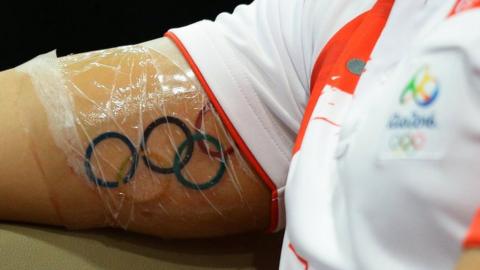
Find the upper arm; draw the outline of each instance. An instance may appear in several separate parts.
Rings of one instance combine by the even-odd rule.
[[[23,187],[35,183],[46,188],[45,197],[37,203],[47,202],[44,208],[50,208],[58,216],[54,223],[44,217],[37,221],[27,215],[33,210],[26,205],[18,208],[16,212],[0,218],[65,225],[74,228],[84,228],[108,225],[165,237],[195,237],[221,235],[267,228],[270,195],[264,185],[240,154],[189,66],[173,44],[167,38],[155,41],[155,48],[142,45],[128,46],[57,59],[53,54],[43,55],[20,67],[15,72],[22,75],[26,88],[15,91],[12,95],[24,92],[31,98],[31,102],[19,102],[11,106],[24,115],[24,121],[13,123],[12,131],[22,134],[29,143],[22,149],[13,137],[2,140],[3,144],[17,145],[12,151],[9,178],[3,177],[2,193],[12,192],[19,198],[35,191],[13,189],[21,182]],[[36,171],[26,174],[14,168],[21,165]],[[33,156],[27,163],[21,164],[24,156]],[[18,214],[21,209],[25,209],[26,215]],[[1,208],[12,207],[12,201]]]

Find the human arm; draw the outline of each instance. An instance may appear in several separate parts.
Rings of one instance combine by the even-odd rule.
[[[195,237],[221,235],[263,229],[268,226],[270,196],[269,192],[237,150],[226,153],[230,147],[236,148],[190,68],[172,42],[165,38],[156,45],[157,50],[138,45],[66,57],[59,60],[59,70],[53,65],[51,72],[45,71],[44,82],[39,74],[33,75],[30,66],[4,72],[0,76],[2,110],[0,114],[4,127],[0,137],[0,144],[5,147],[1,157],[0,219],[59,225],[75,228],[87,228],[111,226],[164,237]],[[187,138],[179,126],[187,127],[192,136],[197,133],[208,134],[219,141],[225,155],[216,156],[203,153],[196,142],[190,160],[182,170],[182,174],[193,182],[203,183],[214,176],[223,162],[226,168],[219,182],[210,187],[199,190],[182,184],[173,173],[163,174],[149,168],[143,157],[149,155],[151,165],[156,164],[160,167],[172,167],[176,150]],[[139,155],[133,159],[129,149],[121,140],[112,138],[99,142],[92,153],[90,165],[98,178],[112,183],[124,181],[133,162],[137,163],[135,171],[126,184],[106,188],[88,176],[85,163],[88,150],[95,138],[113,132],[124,135],[132,144]],[[146,129],[159,119],[174,117],[184,124],[162,124],[153,129],[149,139],[144,145],[150,149],[147,155],[141,148]],[[54,78],[57,70],[65,81],[59,84]],[[209,144],[208,151],[217,152],[215,145]],[[71,101],[69,105],[59,102],[64,98]],[[199,129],[196,122],[201,117]],[[201,110],[209,107],[211,111]]]
[[[236,146],[248,165],[257,173],[264,185],[268,187],[268,231],[280,230],[284,225],[283,206],[283,193],[294,140],[308,96],[308,75],[313,65],[312,59],[300,57],[305,53],[312,56],[316,53],[301,45],[311,43],[310,16],[303,16],[305,3],[301,1],[288,2],[273,0],[258,0],[247,6],[239,6],[233,14],[220,14],[214,22],[204,21],[179,29],[173,29],[166,35],[175,42],[176,48],[171,44],[170,49],[181,50],[182,56],[176,51],[181,61],[169,66],[176,70],[181,62],[188,62],[189,69],[184,71],[183,76],[160,76],[146,81],[165,80],[181,87],[156,87],[165,95],[164,89],[170,89],[176,93],[191,89],[182,82],[185,78],[196,77],[218,114],[217,121],[221,122],[233,140],[228,140],[232,146]],[[134,117],[125,120],[130,124],[128,130],[119,129],[115,122],[101,122],[103,130],[95,130],[95,125],[84,125],[94,119],[111,119],[112,108],[123,102],[110,103],[108,114],[103,114],[105,106],[87,106],[111,99],[111,94],[118,100],[119,95],[127,96],[131,89],[118,81],[105,83],[118,69],[112,69],[110,65],[100,65],[93,63],[89,66],[101,73],[99,81],[91,78],[95,73],[82,68],[82,62],[96,56],[96,52],[60,60],[61,65],[72,72],[57,76],[54,71],[43,78],[63,77],[81,82],[67,85],[73,96],[72,102],[77,110],[75,116],[56,113],[44,116],[57,121],[48,120],[48,124],[65,123],[51,128],[64,131],[67,136],[50,138],[49,142],[61,146],[61,151],[74,152],[67,164],[78,164],[70,167],[85,179],[86,173],[81,171],[89,143],[111,130],[125,135],[141,150],[141,138],[148,126],[161,116],[149,114],[150,122],[143,118],[141,122],[143,130],[130,122]],[[158,62],[169,54],[158,39],[141,45],[118,48],[116,61],[122,61],[124,68],[136,63],[137,68],[128,69],[128,74],[133,74],[141,69],[152,70],[152,65],[147,63],[142,55],[160,54]],[[77,227],[92,214],[90,210],[80,208],[66,219],[71,218],[70,227]],[[188,117],[189,125],[206,103],[194,102],[196,112],[185,110],[185,101],[194,99],[177,99],[177,105]],[[47,103],[47,109],[63,108],[64,102],[56,102],[63,97],[44,92],[44,101],[36,100],[37,104]],[[54,182],[55,194],[66,197],[66,201],[74,200],[62,190],[80,188],[68,186],[65,182]],[[76,91],[78,85],[93,89],[106,85],[118,91],[91,91],[93,95],[82,95],[83,91]],[[35,80],[37,84],[48,84],[35,89],[54,89],[57,80]],[[107,141],[114,141],[125,147],[120,165],[124,164],[130,151],[123,141],[109,137]],[[140,108],[133,98],[117,108],[131,108],[127,104]],[[61,204],[68,215],[77,205]],[[120,54],[128,51],[132,52],[136,57],[124,57]],[[146,186],[142,196],[152,194],[150,186]],[[149,48],[146,54],[138,51],[138,46]],[[115,110],[123,120],[124,109]],[[161,106],[163,99],[156,99],[154,105]],[[103,194],[111,195],[110,189],[101,189]],[[124,81],[136,81],[128,76],[123,76]],[[86,71],[81,75],[71,77],[78,71]],[[290,20],[286,28],[280,21]],[[54,61],[49,57],[42,57],[42,61]],[[132,180],[129,185],[133,186],[141,181]],[[222,192],[230,200],[238,199]],[[139,168],[146,164],[139,158]],[[34,66],[30,65],[19,67],[24,70]],[[170,155],[167,159],[171,163],[175,155]],[[207,109],[206,119],[213,116]],[[83,124],[71,124],[72,119]],[[124,170],[130,166],[116,166]],[[149,98],[155,99],[155,95],[148,94]],[[74,64],[68,64],[68,59],[73,60]],[[89,202],[90,198],[78,197]],[[95,152],[102,148],[103,141]],[[80,128],[87,126],[87,132]],[[76,132],[69,132],[75,126]],[[95,96],[93,103],[88,100]],[[100,211],[94,216],[101,217]],[[39,68],[39,72],[49,72]],[[71,146],[79,148],[76,152]],[[86,182],[95,183],[87,178]],[[232,188],[242,187],[235,184]],[[221,193],[209,191],[215,195]],[[75,138],[72,134],[80,136]]]

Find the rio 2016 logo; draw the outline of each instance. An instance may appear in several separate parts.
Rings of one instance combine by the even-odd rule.
[[[406,104],[412,100],[418,105],[422,107],[427,107],[433,103],[437,99],[440,92],[440,88],[437,79],[431,75],[428,67],[423,67],[425,68],[420,69],[410,81],[402,93],[400,100],[400,104]]]

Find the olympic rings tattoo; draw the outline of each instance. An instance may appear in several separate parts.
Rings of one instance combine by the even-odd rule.
[[[84,164],[86,173],[90,180],[99,186],[106,188],[116,188],[120,185],[118,181],[112,182],[99,178],[94,174],[91,164],[91,160],[95,147],[100,143],[108,139],[115,139],[119,140],[125,144],[129,149],[131,153],[131,157],[130,158],[131,164],[127,174],[120,181],[125,184],[129,182],[132,178],[135,175],[138,163],[138,153],[133,143],[126,136],[116,132],[107,132],[100,135],[94,139],[92,141],[86,149],[85,160]]]
[[[188,142],[185,155],[181,162],[180,161],[178,165],[181,170],[188,162],[191,158],[193,151],[194,146],[190,139],[192,135],[186,124],[177,118],[169,116],[165,117],[161,117],[156,120],[147,127],[144,133],[143,138],[141,145],[141,152],[148,153],[148,147],[147,143],[150,136],[154,129],[163,124],[173,124],[179,127],[185,135],[187,139],[186,142]],[[172,174],[174,171],[173,167],[167,168],[162,168],[155,164],[149,159],[147,155],[143,155],[142,157],[146,165],[152,170],[158,173],[165,174]],[[179,154],[177,152],[176,159]]]
[[[197,143],[198,146],[203,153],[210,155],[213,157],[220,158],[234,153],[234,151],[233,147],[230,147],[224,151],[214,151],[207,149],[206,143],[202,140],[198,140]],[[202,109],[199,113],[196,119],[195,123],[195,127],[197,130],[201,130],[202,124],[204,119],[204,115],[212,110],[209,103],[207,103]]]
[[[230,149],[224,152],[219,140],[212,136],[207,134],[199,133],[192,134],[185,123],[179,119],[171,116],[167,116],[158,118],[148,126],[144,131],[140,146],[140,154],[129,138],[122,134],[110,131],[104,133],[93,139],[86,150],[85,157],[84,166],[86,174],[90,181],[101,187],[111,189],[119,187],[119,182],[126,184],[130,182],[135,175],[138,165],[139,156],[142,155],[142,159],[147,167],[156,173],[165,174],[174,174],[179,182],[186,187],[196,190],[203,190],[211,188],[220,182],[226,170],[226,159]],[[108,181],[96,176],[91,165],[91,159],[95,149],[98,144],[109,139],[117,139],[124,143],[129,148],[131,155],[125,162],[131,161],[130,167],[125,176],[122,175],[123,168],[120,172],[119,181]],[[148,140],[150,136],[155,129],[164,124],[173,124],[180,128],[186,137],[185,141],[180,144],[174,157],[173,166],[169,168],[164,168],[157,165],[148,157]],[[190,160],[192,156],[195,142],[201,142],[206,148],[204,140],[214,145],[216,152],[201,151],[204,153],[214,156],[215,153],[221,157],[220,166],[216,174],[209,180],[204,183],[198,184],[189,180],[182,175],[181,171]],[[200,144],[198,144],[201,150]]]
[[[177,155],[175,155],[174,164],[174,172],[176,176],[180,183],[187,187],[192,189],[203,190],[210,188],[216,185],[220,181],[222,177],[225,172],[226,167],[225,160],[220,161],[220,167],[216,174],[212,179],[205,183],[199,184],[192,182],[184,177],[181,173],[181,162],[179,157],[183,152],[187,148],[191,145],[196,141],[201,141],[205,140],[211,143],[216,147],[217,151],[221,152],[222,148],[219,141],[215,138],[211,136],[206,134],[196,133],[191,138],[191,140],[186,140],[179,146]]]

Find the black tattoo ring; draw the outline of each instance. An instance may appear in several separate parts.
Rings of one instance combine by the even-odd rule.
[[[86,151],[84,164],[86,173],[89,179],[94,183],[99,186],[106,188],[117,188],[119,185],[119,181],[112,182],[99,178],[94,174],[91,163],[91,158],[93,154],[94,150],[97,145],[103,141],[110,139],[117,139],[123,142],[129,149],[131,153],[131,164],[127,174],[120,181],[125,184],[129,182],[135,174],[137,168],[138,162],[138,153],[133,143],[126,136],[116,132],[106,132],[93,139],[89,145]]]
[[[222,152],[222,148],[220,142],[215,138],[207,134],[197,133],[187,139],[179,146],[178,150],[179,154],[175,155],[173,168],[178,181],[185,186],[192,189],[197,190],[203,190],[208,189],[214,186],[219,183],[223,176],[225,172],[226,168],[226,156],[224,156],[224,159],[220,161],[220,166],[215,176],[207,182],[199,184],[191,181],[184,177],[181,172],[180,161],[179,155],[184,152],[186,147],[192,145],[196,141],[207,141],[213,144],[218,152]]]
[[[144,133],[143,139],[141,143],[141,152],[143,152],[143,160],[147,167],[156,172],[162,174],[170,174],[174,173],[174,167],[164,168],[157,165],[148,157],[148,140],[150,136],[154,129],[163,124],[173,124],[179,127],[186,136],[186,141],[189,144],[184,146],[186,152],[185,155],[181,161],[179,161],[178,167],[181,169],[188,163],[192,156],[193,151],[194,143],[192,139],[192,134],[186,124],[179,119],[171,116],[167,116],[165,117],[161,117],[157,119],[147,127]],[[180,158],[180,156],[183,151],[176,151],[175,158]]]

